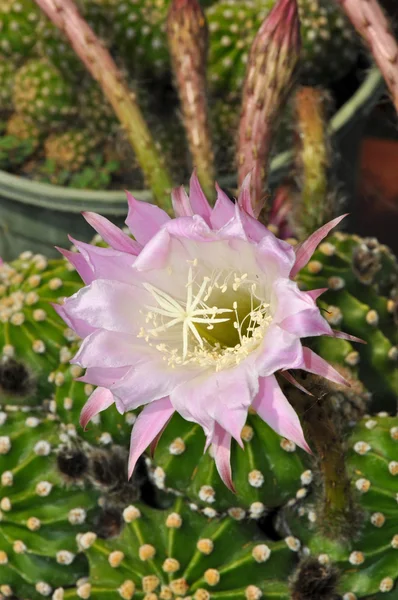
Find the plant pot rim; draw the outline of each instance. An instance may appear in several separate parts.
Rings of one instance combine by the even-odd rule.
[[[33,181],[27,178],[0,170],[0,194],[21,203],[62,212],[77,213],[92,208],[105,214],[116,216],[124,216],[126,212],[126,199],[124,191],[78,189]],[[385,89],[383,79],[377,67],[372,67],[354,95],[338,110],[330,122],[329,133],[340,138],[347,134],[358,119],[369,114],[374,105]],[[271,161],[270,170],[270,184],[290,167],[294,159],[294,151],[287,151],[278,155]],[[140,200],[149,201],[153,198],[150,190],[142,189],[131,192]],[[235,176],[231,175],[220,179],[220,184],[234,188]]]

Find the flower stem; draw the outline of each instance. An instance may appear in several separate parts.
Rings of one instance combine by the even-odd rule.
[[[206,69],[208,45],[208,31],[204,13],[200,6],[198,0],[172,0],[168,14],[167,25],[168,40],[183,116],[183,120],[193,161],[200,182],[209,200],[214,200],[215,196],[214,177],[215,179],[214,158],[210,130],[206,91],[207,86],[206,77]]]
[[[393,102],[398,112],[398,44],[395,38],[387,18],[382,8],[377,0],[338,0],[344,10],[358,32],[364,40],[369,48],[382,74],[391,93]]]
[[[273,135],[279,117],[290,92],[294,79],[294,74],[299,60],[300,42],[299,19],[296,0],[279,0],[258,31],[251,48],[243,93],[242,106],[237,155],[239,185],[241,185],[248,173],[252,173],[251,186],[253,213],[258,217],[264,205],[264,188],[267,177],[267,167]]]
[[[130,91],[121,74],[109,53],[79,13],[72,0],[35,0],[38,5],[47,15],[59,29],[63,31],[68,38],[71,45],[88,70],[101,87],[125,130],[145,176],[148,185],[152,191],[159,205],[171,213],[171,199],[170,195],[173,183],[159,151],[143,117],[135,97]]]

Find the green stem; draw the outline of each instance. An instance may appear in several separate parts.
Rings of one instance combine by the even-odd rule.
[[[144,119],[135,97],[131,92],[109,53],[79,13],[72,0],[35,0],[39,7],[43,10],[56,26],[64,32],[75,51],[93,77],[100,85],[105,95],[111,104],[128,137],[143,171],[148,185],[152,191],[159,205],[170,213],[172,211],[170,193],[173,186],[171,177],[164,163],[160,153]]]

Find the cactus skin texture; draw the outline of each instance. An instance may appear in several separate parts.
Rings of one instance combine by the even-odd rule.
[[[0,51],[14,60],[18,60],[27,56],[35,45],[37,27],[40,20],[40,12],[35,4],[32,0],[3,0],[0,4]]]
[[[10,410],[3,407],[0,412],[0,598],[15,597],[36,600],[49,595],[54,587],[61,585],[70,586],[87,573],[87,563],[76,544],[76,536],[87,530],[98,510],[97,504],[98,496],[96,492],[83,490],[80,486],[65,482],[56,467],[56,454],[60,441],[58,425],[41,411]]]
[[[76,292],[82,285],[80,278],[64,259],[47,260],[43,255],[34,255],[30,252],[26,252],[13,262],[0,264],[0,349],[2,365],[0,372],[0,383],[1,401],[10,403],[43,401],[51,392],[52,387],[48,380],[49,373],[57,367],[60,361],[67,362],[72,356],[68,348],[75,337],[58,316],[50,304],[65,296],[69,296]],[[14,361],[25,375],[15,377],[13,370]],[[6,366],[11,367],[5,380],[2,374]],[[21,381],[30,382],[20,388]]]
[[[13,101],[16,110],[26,115],[39,124],[45,124],[48,128],[52,125],[64,122],[70,117],[75,115],[77,111],[73,88],[69,82],[65,80],[56,67],[46,58],[32,59],[26,63],[17,71],[14,84]]]
[[[384,598],[393,600],[397,597],[398,573],[397,551],[398,547],[398,506],[397,502],[398,448],[398,417],[391,417],[386,413],[380,413],[376,416],[366,417],[357,424],[348,441],[347,465],[351,478],[351,486],[356,498],[358,516],[362,524],[352,531],[352,539],[349,543],[333,542],[317,534],[317,512],[313,504],[314,494],[310,494],[304,503],[293,499],[287,511],[287,525],[289,532],[298,537],[304,546],[308,547],[312,556],[317,557],[322,564],[334,564],[340,571],[339,591],[344,600],[357,600],[368,598],[374,600]]]
[[[92,131],[87,130],[80,128],[76,128],[57,134],[50,135],[44,142],[45,154],[46,158],[52,160],[58,169],[65,169],[71,172],[79,171],[84,165],[91,163],[96,149],[100,141],[100,137],[94,135]]]
[[[77,381],[75,379],[83,375],[83,371],[78,365],[70,365],[68,361],[63,361],[49,376],[49,381],[55,385],[55,391],[49,405],[51,412],[56,414],[62,423],[78,426],[81,411],[89,396],[94,389],[92,385]],[[113,443],[128,445],[132,425],[136,418],[134,413],[130,412],[120,415],[114,404],[107,410],[99,414],[96,419],[92,420],[85,431],[81,430],[79,434],[82,440],[95,446],[100,445],[108,446]],[[78,349],[78,343],[70,347],[70,356],[75,355]]]
[[[319,304],[324,310],[324,315],[331,325],[364,340],[367,344],[353,345],[343,340],[329,338],[313,340],[314,349],[330,362],[357,368],[360,379],[373,394],[371,406],[374,410],[396,410],[396,403],[398,395],[398,371],[397,367],[398,351],[398,332],[396,324],[396,301],[394,288],[398,279],[398,267],[396,259],[390,250],[372,238],[363,239],[358,236],[338,232],[321,244],[308,264],[301,272],[299,277],[301,284],[309,289],[330,288],[320,299]]]
[[[161,489],[169,489],[179,492],[184,492],[192,501],[205,508],[205,514],[228,511],[238,518],[243,518],[246,513],[253,518],[260,518],[266,508],[280,505],[299,485],[301,475],[306,469],[302,460],[304,453],[296,449],[295,444],[280,437],[259,418],[254,414],[249,414],[246,425],[242,432],[244,451],[234,444],[232,452],[232,472],[237,494],[231,493],[223,484],[216,470],[214,461],[208,452],[203,456],[205,440],[203,432],[199,426],[185,421],[178,415],[174,416],[162,435],[155,451],[152,478],[155,484]]]
[[[195,600],[223,599],[228,600],[252,600],[274,596],[281,600],[289,600],[287,578],[296,556],[284,540],[277,542],[264,541],[258,534],[254,525],[240,523],[228,517],[221,519],[207,519],[184,504],[184,500],[180,498],[166,511],[155,510],[138,503],[124,508],[125,525],[120,536],[110,540],[93,539],[91,545],[85,550],[90,566],[90,576],[87,582],[78,587],[75,593],[66,589],[64,599],[91,598],[95,600],[108,600],[142,598],[146,600],[188,598]]]
[[[15,71],[15,67],[9,59],[4,55],[0,54],[0,114],[6,113],[12,111],[12,98],[14,79]]]

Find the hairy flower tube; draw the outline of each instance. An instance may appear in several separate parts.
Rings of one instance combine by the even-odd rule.
[[[111,247],[103,248],[72,240],[79,252],[61,250],[75,267],[86,285],[55,310],[83,340],[74,362],[87,370],[80,380],[98,386],[82,410],[81,423],[84,427],[93,416],[115,403],[121,413],[143,406],[132,430],[129,466],[130,476],[140,455],[156,441],[175,411],[188,421],[198,423],[206,433],[206,449],[211,444],[220,477],[233,490],[230,460],[231,437],[242,446],[241,433],[250,407],[279,434],[309,451],[298,417],[279,387],[275,374],[279,372],[294,382],[290,369],[303,369],[340,383],[345,381],[331,366],[302,343],[303,338],[322,335],[343,337],[342,332],[334,332],[317,307],[316,300],[324,290],[301,291],[293,278],[309,260],[317,245],[343,217],[338,218],[323,227],[296,248],[278,239],[252,215],[250,200],[250,182],[248,177],[235,204],[217,187],[218,198],[212,210],[194,173],[191,179],[189,197],[182,187],[173,191],[172,197],[176,218],[172,219],[157,206],[141,202],[128,194],[129,211],[126,223],[135,240],[98,214],[85,213],[84,217]]]

